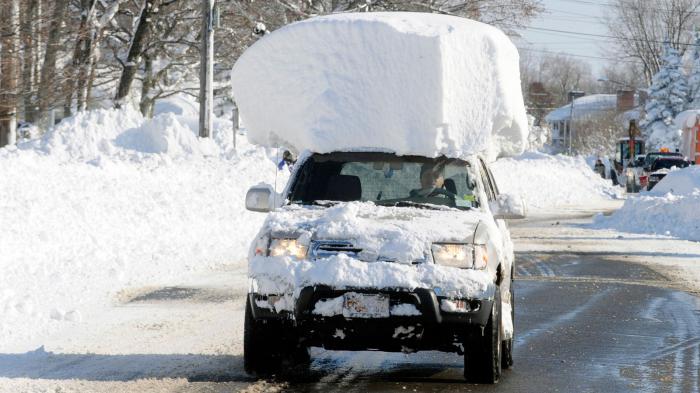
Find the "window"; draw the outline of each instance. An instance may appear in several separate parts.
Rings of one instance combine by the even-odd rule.
[[[487,169],[485,165],[481,159],[479,159],[480,168],[481,170],[482,182],[484,186],[487,197],[489,201],[496,201],[496,196],[495,187],[491,180]]]
[[[414,156],[398,156],[387,153],[346,153],[314,154],[302,166],[290,190],[290,203],[303,204],[326,204],[339,201],[370,201],[380,205],[403,206],[420,204],[427,205],[443,205],[466,209],[479,206],[476,189],[475,173],[467,161],[443,157],[433,158]]]

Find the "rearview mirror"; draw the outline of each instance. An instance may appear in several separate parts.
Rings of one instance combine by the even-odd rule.
[[[268,212],[273,210],[275,192],[270,184],[260,184],[250,188],[247,193],[245,201],[247,210],[258,212]]]
[[[525,202],[519,197],[509,194],[500,194],[496,201],[490,203],[491,209],[494,219],[505,219],[509,220],[514,219],[524,219],[526,216],[526,209]]]

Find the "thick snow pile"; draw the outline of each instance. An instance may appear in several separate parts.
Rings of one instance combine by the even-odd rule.
[[[689,166],[689,167],[670,171],[652,190],[649,194],[656,195],[664,195],[668,193],[672,193],[678,195],[692,194],[700,189],[700,166]]]
[[[256,292],[265,294],[296,293],[305,286],[322,285],[331,285],[335,288],[427,288],[432,289],[436,287],[442,289],[441,296],[479,298],[492,296],[494,287],[492,278],[486,271],[450,267],[429,263],[414,266],[381,261],[370,263],[357,260],[342,254],[315,261],[298,261],[288,257],[255,257],[250,261],[249,272],[256,280]]]
[[[529,152],[517,157],[500,159],[490,165],[500,192],[517,195],[524,199],[528,207],[537,210],[544,210],[552,208],[572,206],[583,207],[591,206],[602,201],[620,198],[619,188],[613,186],[610,180],[606,180],[592,170],[583,157],[572,157],[560,155],[551,155],[533,152]]]
[[[265,216],[245,211],[244,196],[248,187],[262,180],[272,182],[276,167],[265,151],[239,139],[239,152],[232,151],[230,122],[215,122],[216,142],[200,141],[195,135],[197,118],[164,113],[151,120],[144,120],[138,112],[130,110],[102,110],[80,114],[63,122],[39,140],[0,150],[0,316],[0,348],[4,351],[24,351],[38,347],[46,335],[88,319],[102,305],[114,302],[117,291],[147,285],[158,285],[194,271],[243,261],[249,245]]]
[[[670,171],[652,191],[626,200],[622,208],[609,217],[599,216],[594,222],[594,226],[600,228],[610,228],[625,232],[638,233],[644,233],[677,237],[681,239],[700,241],[700,178],[700,167],[692,166],[687,168]]]
[[[232,75],[233,92],[253,142],[269,146],[288,146],[300,151],[327,152],[371,147],[403,154],[463,156],[482,151],[492,158],[500,155],[519,154],[527,142],[527,122],[520,85],[517,50],[508,37],[496,28],[471,20],[443,15],[411,13],[363,13],[359,14],[343,14],[314,18],[286,26],[264,37],[244,53],[235,65]]]
[[[284,233],[294,229],[300,240],[307,243],[312,239],[353,239],[353,246],[372,254],[375,258],[384,259],[410,264],[415,261],[424,260],[432,242],[471,242],[476,225],[479,221],[488,222],[487,218],[477,211],[462,212],[447,208],[443,210],[433,210],[378,206],[371,203],[354,202],[327,208],[311,208],[292,205],[269,214],[261,233]]]

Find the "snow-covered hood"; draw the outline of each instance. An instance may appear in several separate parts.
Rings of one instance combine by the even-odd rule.
[[[484,213],[475,210],[465,211],[453,209],[435,210],[404,207],[388,207],[378,206],[372,203],[352,202],[337,205],[329,208],[317,207],[287,206],[269,214],[261,232],[276,237],[297,237],[302,244],[309,246],[312,241],[323,240],[346,241],[356,248],[362,249],[362,259],[372,260],[387,260],[403,263],[425,260],[432,242],[472,243],[476,228],[479,223],[486,221]]]

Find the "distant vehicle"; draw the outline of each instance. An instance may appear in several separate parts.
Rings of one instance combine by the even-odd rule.
[[[665,157],[659,157],[655,159],[651,165],[647,188],[647,190],[650,190],[669,173],[672,168],[684,168],[689,166],[690,162],[682,157],[672,156]]]
[[[625,137],[618,139],[616,153],[614,159],[614,164],[611,173],[611,178],[614,184],[624,184],[627,192],[638,192],[642,189],[639,179],[641,172],[641,167],[636,166],[639,157],[644,155],[644,150],[645,140],[638,138],[633,138]]]
[[[644,160],[643,166],[646,171],[650,170],[652,165],[656,159],[664,157],[670,157],[675,158],[679,157],[681,158],[684,156],[678,152],[671,152],[667,149],[663,149],[656,152],[651,152],[647,154]]]
[[[675,152],[671,152],[667,149],[662,148],[660,151],[655,152],[651,152],[646,155],[643,161],[640,166],[641,170],[639,174],[640,184],[643,189],[649,190],[649,178],[652,171],[652,166],[655,161],[659,158],[669,157],[672,158],[683,158],[682,154]]]

